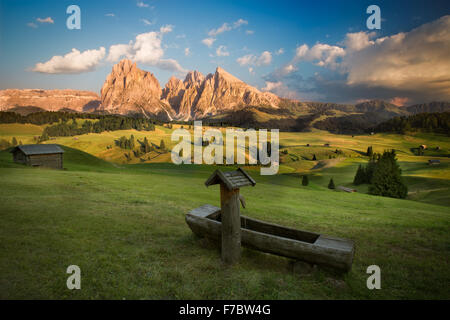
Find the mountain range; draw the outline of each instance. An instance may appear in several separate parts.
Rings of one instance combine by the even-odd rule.
[[[27,113],[39,111],[71,111],[151,117],[166,121],[178,120],[183,121],[202,119],[210,123],[218,122],[253,128],[264,127],[300,131],[313,127],[338,132],[358,132],[394,117],[426,112],[441,112],[450,110],[450,102],[433,102],[404,107],[399,107],[386,101],[374,100],[360,103],[355,105],[313,102],[303,102],[281,98],[269,92],[263,92],[235,77],[219,66],[213,74],[204,75],[197,71],[190,71],[183,80],[173,77],[162,87],[154,75],[150,72],[139,69],[132,61],[125,59],[115,65],[102,86],[100,95],[90,91],[68,90],[12,89],[0,90],[0,111],[13,111],[21,113]]]

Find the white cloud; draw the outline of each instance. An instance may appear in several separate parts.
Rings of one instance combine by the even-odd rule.
[[[213,29],[208,32],[208,35],[212,37],[214,37],[224,32],[232,30],[232,28],[227,24],[229,23],[224,23],[222,26],[216,29]]]
[[[160,30],[161,34],[165,34],[173,31],[174,26],[172,25],[165,25],[161,27]]]
[[[154,23],[147,19],[141,19],[141,20],[144,24],[148,26],[154,24]]]
[[[107,60],[114,63],[124,57],[139,63],[143,63],[148,65],[153,66],[166,70],[180,72],[186,72],[175,59],[164,59],[164,50],[162,47],[162,39],[163,35],[169,32],[174,28],[170,25],[165,26],[161,27],[159,32],[154,31],[137,35],[135,41],[131,41],[127,44],[117,44],[110,47],[109,53]]]
[[[247,25],[248,23],[249,22],[243,19],[239,19],[231,24],[227,23],[223,23],[219,28],[210,30],[207,34],[211,37],[215,37],[220,34],[238,28],[243,25]]]
[[[27,26],[31,27],[32,28],[38,28],[38,25],[34,24],[36,23],[31,22],[26,24],[28,25]]]
[[[247,25],[248,23],[248,21],[241,19],[237,20],[237,21],[233,23],[233,28],[237,28],[241,26],[242,25]]]
[[[215,38],[206,38],[202,40],[202,43],[209,47],[211,47],[216,40]]]
[[[305,44],[296,48],[296,54],[294,58],[294,62],[307,61],[312,62],[316,62],[316,65],[321,66],[327,66],[334,69],[339,65],[338,59],[343,57],[346,53],[344,49],[340,47],[326,44],[317,43],[317,44],[310,48]]]
[[[296,99],[298,98],[298,94],[294,91],[290,90],[289,89],[284,83],[280,81],[274,82],[269,81],[265,81],[266,86],[260,89],[263,91],[271,92],[281,97],[292,99]]]
[[[281,49],[277,50],[275,54],[278,55],[280,55],[284,53],[284,49],[283,48],[279,48]]]
[[[238,64],[242,66],[251,65],[257,66],[268,65],[271,63],[272,59],[272,54],[268,51],[263,51],[259,57],[255,55],[252,54],[246,55],[237,59]]]
[[[86,72],[93,71],[98,65],[105,56],[105,47],[101,47],[97,50],[88,50],[81,52],[75,48],[69,53],[63,56],[53,56],[49,61],[42,63],[37,63],[32,71],[36,72],[52,74],[73,74]]]
[[[265,81],[266,85],[266,86],[260,89],[263,91],[269,91],[273,90],[282,86],[284,84],[280,81],[276,82]]]
[[[254,33],[254,31],[252,30],[246,30],[245,33],[249,35],[255,34]]]
[[[150,6],[142,1],[138,1],[137,4],[138,7],[143,8],[147,8]]]
[[[216,52],[217,56],[228,56],[230,55],[228,51],[226,51],[226,46],[221,45],[217,48]]]
[[[50,17],[46,17],[48,18],[38,18],[35,20],[41,23],[46,23],[53,24],[54,22],[54,20]]]
[[[190,48],[185,48],[184,51],[185,56],[190,56],[191,55]]]
[[[113,13],[108,13],[104,15],[110,17],[115,17],[115,14]]]
[[[344,42],[346,49],[353,51],[358,51],[363,49],[374,44],[374,41],[369,40],[370,38],[375,36],[375,32],[369,33],[362,31],[361,32],[353,33],[347,33],[346,38]]]

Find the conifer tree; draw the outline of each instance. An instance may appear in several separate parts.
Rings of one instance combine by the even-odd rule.
[[[302,180],[302,185],[304,186],[308,186],[309,182],[308,177],[307,175],[303,175]]]
[[[407,187],[403,180],[401,176],[401,170],[397,162],[396,155],[394,150],[390,151],[385,151],[376,163],[373,174],[372,180],[372,184],[369,188],[369,193],[374,195],[378,195],[396,198],[405,198],[407,195]]]
[[[160,149],[163,150],[167,149],[166,148],[165,144],[163,139],[161,139],[160,145]]]
[[[366,155],[369,157],[371,157],[373,154],[373,150],[372,146],[369,146],[367,149]]]
[[[330,189],[335,189],[335,185],[332,177],[329,182],[328,187]]]
[[[359,185],[365,183],[366,179],[365,178],[365,171],[361,164],[359,165],[356,173],[354,179],[353,184],[355,185]]]
[[[18,144],[16,137],[13,137],[12,140],[12,146],[17,146]]]

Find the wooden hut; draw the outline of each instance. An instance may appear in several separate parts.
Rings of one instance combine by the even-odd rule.
[[[13,157],[14,162],[23,164],[35,167],[45,167],[59,169],[63,169],[63,155],[64,151],[56,144],[32,144],[30,145],[20,145],[11,150]]]
[[[338,189],[342,191],[350,193],[357,192],[357,190],[350,188],[342,186],[338,186],[337,190]]]
[[[431,165],[438,165],[440,164],[440,160],[436,159],[430,159],[429,161],[428,159],[428,164]]]

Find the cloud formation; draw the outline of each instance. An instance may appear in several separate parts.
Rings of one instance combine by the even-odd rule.
[[[403,32],[384,37],[376,38],[376,33],[363,31],[352,33],[348,33],[343,41],[337,45],[318,43],[311,47],[306,44],[301,45],[296,48],[296,53],[290,62],[265,77],[266,81],[277,82],[281,81],[290,88],[295,90],[302,96],[306,94],[319,96],[330,101],[344,102],[353,101],[363,98],[391,100],[399,104],[408,102],[412,103],[439,100],[450,100],[450,61],[448,53],[450,49],[450,16],[448,15],[429,23],[424,24],[408,32]],[[305,80],[300,74],[299,64],[303,62],[311,63],[324,68],[325,77],[318,74]]]
[[[207,34],[211,37],[215,37],[220,34],[234,29],[238,28],[243,25],[247,25],[248,23],[249,22],[243,19],[240,19],[236,21],[230,24],[231,23],[223,23],[219,28],[210,30]]]
[[[163,35],[173,30],[173,26],[169,25],[165,25],[160,28],[159,32],[155,31],[150,32],[137,35],[135,41],[131,41],[127,44],[117,44],[110,47],[107,61],[114,63],[118,61],[123,57],[125,57],[136,62],[160,68],[160,69],[183,73],[186,72],[176,60],[172,59],[164,59],[164,50],[162,47],[162,41]]]
[[[50,17],[46,17],[48,18],[37,18],[36,21],[38,21],[40,23],[46,23],[53,24],[54,22],[54,20]]]
[[[226,50],[226,46],[221,45],[217,48],[216,52],[217,56],[228,56],[231,54]]]
[[[50,74],[74,74],[92,71],[98,66],[101,61],[105,56],[106,51],[104,47],[101,47],[97,50],[88,50],[81,52],[75,48],[69,53],[63,56],[53,56],[49,61],[42,63],[37,63],[31,71]]]
[[[150,6],[142,1],[138,1],[137,3],[137,7],[144,8],[146,8]]]
[[[266,66],[270,64],[272,60],[272,54],[268,51],[263,51],[260,56],[258,56],[251,54],[246,55],[241,57],[236,60],[240,66],[252,66],[250,65],[257,66]]]
[[[202,40],[202,43],[209,47],[211,47],[216,40],[215,38],[206,38]]]

